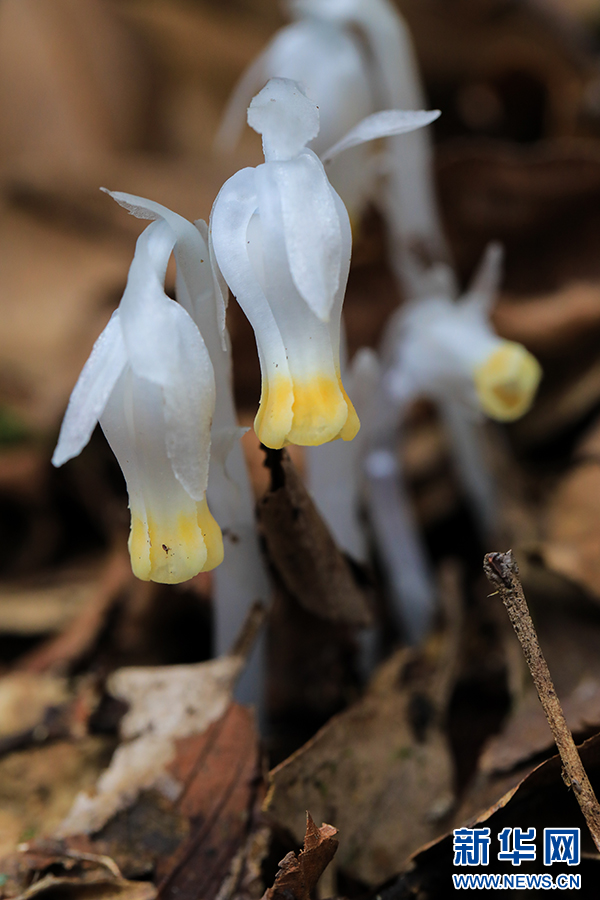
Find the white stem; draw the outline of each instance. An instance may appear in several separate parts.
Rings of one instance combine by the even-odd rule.
[[[449,261],[450,253],[443,232],[433,182],[433,154],[429,128],[422,128],[407,134],[390,138],[387,142],[388,153],[385,192],[382,202],[389,225],[393,265],[400,280],[410,290],[412,285],[407,283],[408,276],[402,263],[403,255],[416,248],[425,249],[432,261]],[[379,101],[382,107],[406,110],[422,110],[426,104],[417,61],[408,27],[395,8],[386,3],[379,3],[371,9],[367,2],[361,22],[373,51],[375,66],[382,94]]]
[[[214,654],[219,655],[229,652],[250,606],[257,600],[268,603],[271,591],[269,580],[259,544],[254,513],[255,503],[239,438],[235,438],[224,467],[220,460],[213,459],[209,472],[208,497],[209,507],[222,528],[225,551],[223,563],[213,571],[214,599]],[[259,718],[264,718],[264,668],[265,664],[264,641],[260,638],[236,687],[235,696],[240,702],[253,703],[258,707]],[[220,408],[221,425],[233,428],[238,427],[231,392]]]
[[[349,442],[338,440],[316,447],[307,448],[306,457],[308,486],[314,502],[327,525],[338,547],[359,562],[367,562],[367,549],[364,531],[359,520],[359,490],[360,470],[355,441]]]
[[[346,363],[347,352],[344,323],[342,319],[340,335],[340,362],[342,378],[362,425],[358,435],[350,442],[338,440],[316,447],[306,447],[307,483],[314,502],[330,530],[339,548],[361,563],[367,562],[368,552],[365,530],[360,515],[362,484],[362,461],[364,454],[364,436],[368,429],[364,420],[368,417],[370,401],[376,391],[380,376],[379,365],[376,355],[371,351],[364,349],[358,352],[349,368]]]
[[[437,606],[435,584],[404,485],[396,453],[388,446],[381,444],[369,453],[365,462],[368,510],[382,564],[388,583],[394,616],[398,625],[403,629],[410,643],[417,643],[427,635]]]
[[[442,417],[451,439],[451,450],[458,475],[464,487],[479,526],[486,538],[494,533],[497,520],[497,499],[495,487],[484,458],[482,442],[482,421],[473,418],[472,412],[456,401],[446,399],[441,405]]]

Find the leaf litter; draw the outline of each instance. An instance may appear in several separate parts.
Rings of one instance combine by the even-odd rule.
[[[289,487],[284,497],[254,465],[265,539],[279,591],[270,619],[269,713],[286,735],[272,733],[261,746],[254,715],[231,699],[241,657],[209,661],[210,577],[184,589],[133,587],[123,556],[111,549],[126,532],[123,492],[100,437],[68,474],[50,472],[47,461],[60,416],[79,368],[121,294],[136,228],[95,195],[99,183],[111,183],[154,197],[192,217],[206,216],[220,183],[237,167],[258,162],[258,144],[248,137],[231,160],[215,159],[209,145],[222,105],[239,72],[282,20],[270,2],[243,0],[230,18],[214,3],[85,3],[122,53],[117,67],[90,81],[86,49],[93,44],[81,10],[69,36],[57,26],[58,4],[37,37],[49,51],[19,80],[19,102],[5,108],[8,50],[0,62],[0,107],[6,109],[8,150],[0,141],[0,277],[5,327],[0,344],[0,770],[1,891],[5,897],[197,898],[267,900],[378,893],[385,898],[445,898],[452,865],[450,827],[466,822],[582,825],[561,777],[549,730],[506,631],[480,579],[481,548],[452,466],[442,426],[428,404],[416,404],[409,417],[404,452],[411,497],[436,570],[448,556],[461,562],[456,601],[428,645],[392,651],[366,685],[358,647],[369,641],[368,621],[386,622],[377,570],[361,573],[333,546],[289,461],[281,462]],[[505,241],[507,274],[495,317],[498,332],[538,354],[546,373],[538,403],[526,418],[490,440],[505,499],[499,530],[519,556],[538,631],[571,729],[580,740],[600,731],[597,419],[600,395],[599,147],[592,97],[598,58],[571,31],[556,29],[539,4],[421,3],[403,0],[431,98],[445,110],[438,136],[437,177],[452,249],[463,279],[469,275],[488,237]],[[372,210],[359,225],[346,309],[349,350],[376,345],[388,315],[401,300],[385,260],[381,222]],[[259,382],[245,324],[230,310],[242,418],[250,422]],[[29,92],[42,84],[49,109],[64,109],[69,128],[53,129],[40,156]],[[505,118],[494,128],[476,123],[469,99],[482,85],[498,99]],[[3,6],[2,48],[22,46],[24,3]],[[536,71],[514,72],[514,36],[539,60]],[[48,59],[58,62],[72,93],[58,96],[48,78]],[[592,781],[598,786],[597,738],[591,737],[581,751]],[[114,81],[123,65],[135,74],[127,94],[116,97]],[[592,884],[598,861],[587,855],[581,869]],[[83,153],[76,175],[65,162],[76,147]],[[265,752],[274,768],[265,778]],[[99,103],[105,116],[87,114]]]

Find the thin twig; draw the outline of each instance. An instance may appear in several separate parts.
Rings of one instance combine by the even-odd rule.
[[[511,550],[506,553],[490,553],[485,555],[483,567],[488,580],[498,590],[520,643],[557,746],[563,765],[562,777],[567,786],[572,789],[583,813],[596,848],[600,851],[600,806],[583,765],[557,696],[547,664],[542,652],[522,588],[517,564]]]
[[[230,652],[231,656],[242,657],[245,661],[250,654],[257,636],[266,618],[266,607],[261,601],[256,600],[249,609],[245,619]]]

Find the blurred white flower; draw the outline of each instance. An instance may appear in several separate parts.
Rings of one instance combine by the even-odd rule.
[[[177,236],[165,221],[157,221],[148,226],[138,239],[122,302],[96,343],[71,396],[52,461],[57,467],[79,454],[89,440],[96,423],[100,423],[126,478],[131,513],[130,552],[134,574],[142,579],[175,584],[220,564],[223,556],[221,533],[206,504],[210,446],[210,430],[215,400],[215,386],[212,363],[200,332],[186,310],[163,292],[166,269]]]
[[[299,82],[306,95],[319,106],[321,131],[307,145],[322,158],[324,151],[367,115],[385,109],[420,110],[426,105],[410,33],[397,8],[388,0],[291,0],[285,4],[295,21],[278,31],[260,56],[250,65],[235,89],[223,119],[217,140],[221,148],[231,148],[237,141],[243,124],[245,110],[252,96],[270,77],[284,77]],[[346,205],[354,227],[368,200],[377,203],[387,219],[393,266],[404,282],[402,258],[407,247],[418,246],[432,259],[447,259],[449,255],[436,207],[432,175],[430,138],[423,129],[401,138],[389,137],[382,154],[374,155],[370,147],[358,146],[326,167],[329,180]]]
[[[453,299],[449,272],[441,265],[430,268],[423,289],[425,295],[407,304],[394,314],[388,326],[384,354],[389,361],[384,381],[387,392],[397,402],[403,404],[417,395],[425,395],[441,403],[457,402],[476,415],[479,411],[498,421],[509,422],[521,417],[531,406],[541,378],[541,367],[537,361],[522,345],[499,337],[494,331],[490,318],[500,276],[502,250],[498,244],[490,244],[486,251],[478,273],[466,294],[458,300]]]

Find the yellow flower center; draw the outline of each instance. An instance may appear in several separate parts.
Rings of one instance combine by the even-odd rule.
[[[275,376],[263,381],[261,400],[255,423],[255,430],[261,442],[276,450],[288,444],[308,446],[317,446],[340,437],[345,440],[352,440],[360,428],[360,422],[339,378],[322,375],[317,375],[305,381],[293,380],[285,376]]]
[[[502,345],[489,356],[474,372],[475,385],[482,409],[487,415],[499,421],[514,421],[527,412],[532,403],[542,375],[541,367],[535,358],[520,344],[506,340]]]
[[[209,571],[221,563],[223,558],[223,545],[221,531],[204,500],[195,504],[195,510],[183,512],[174,516],[150,517],[145,518],[132,513],[129,549],[133,572],[140,580],[174,584],[186,581],[202,571]]]

